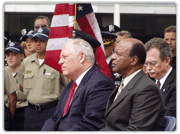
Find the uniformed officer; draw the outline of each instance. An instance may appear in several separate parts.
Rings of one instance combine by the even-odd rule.
[[[23,49],[18,42],[10,42],[6,47],[5,54],[8,66],[6,67],[5,68],[7,73],[10,74],[10,78],[16,80],[15,78],[17,71],[18,71],[24,56],[23,51]],[[16,108],[15,112],[14,117],[11,124],[10,130],[15,131],[19,131],[23,130],[24,124],[24,114],[25,108],[26,108],[28,104],[26,99],[23,93],[20,90],[18,85],[18,90],[16,92],[17,100],[16,104]],[[8,108],[10,103],[9,100],[9,98],[6,94],[5,97],[5,103]],[[17,83],[19,82],[17,81],[16,81]]]
[[[35,49],[35,40],[33,38],[34,32],[35,31],[31,30],[29,32],[22,37],[22,41],[25,41],[26,42],[26,46],[29,53],[30,52],[32,54],[36,52]]]
[[[103,43],[105,51],[106,60],[109,66],[113,80],[114,82],[115,80],[115,76],[113,72],[112,71],[112,62],[111,58],[113,54],[113,50],[115,46],[115,42],[117,37],[116,35],[111,33],[107,31],[101,31],[101,34],[103,39]]]
[[[16,76],[20,83],[23,87],[23,91],[28,101],[28,106],[25,112],[25,121],[24,130],[29,131],[40,131],[45,121],[46,120],[52,116],[55,111],[60,94],[60,93],[64,87],[68,82],[68,79],[63,76],[62,74],[44,63],[44,59],[46,51],[46,47],[48,39],[49,34],[49,30],[45,28],[41,28],[37,30],[36,30],[34,35],[32,36],[35,40],[36,44],[36,53],[31,55],[25,59],[22,63],[17,75],[18,76]]]

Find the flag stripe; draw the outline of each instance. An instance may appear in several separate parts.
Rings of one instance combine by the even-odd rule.
[[[101,44],[101,47],[104,53],[105,53],[104,48],[104,47],[101,34],[99,26],[94,13],[91,13],[86,15],[87,16],[87,20],[88,20],[91,27],[97,39]]]
[[[73,4],[56,4],[55,11],[54,10],[54,15],[58,15],[69,14],[70,16],[74,16],[74,11],[75,5]]]
[[[67,14],[63,14],[65,15],[59,15],[53,16],[52,23],[51,22],[51,27],[57,27],[64,26],[68,26],[73,27],[74,25],[74,16],[70,16]],[[58,23],[61,21],[63,23]],[[68,20],[70,21],[67,21]]]
[[[72,38],[72,34],[71,31],[75,28],[73,27],[63,26],[61,27],[51,27],[51,32],[49,36],[49,39],[58,38],[62,38],[67,37]]]
[[[77,20],[79,26],[81,30],[91,35],[95,38],[96,38],[96,37],[93,30],[92,29],[86,16],[85,16],[81,17],[81,18]],[[84,25],[85,24],[87,25]]]
[[[55,49],[60,50],[61,50],[66,43],[69,39],[70,38],[66,37],[64,38],[58,38],[50,39],[48,40],[48,44],[46,49],[49,51],[50,50],[57,50]]]
[[[75,5],[73,4],[56,4],[56,5],[53,18],[52,21],[51,26],[48,43],[47,44],[46,53],[44,61],[44,63],[48,65],[62,73],[61,70],[61,65],[58,64],[60,57],[60,53],[62,49],[62,48],[72,37],[72,31],[74,28],[74,18]]]

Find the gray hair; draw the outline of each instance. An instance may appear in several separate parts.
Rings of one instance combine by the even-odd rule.
[[[95,56],[93,52],[93,50],[90,44],[86,41],[82,39],[72,39],[73,42],[70,49],[72,53],[76,55],[81,54],[79,53],[83,51],[86,55],[87,58],[89,62],[94,64],[95,60]]]

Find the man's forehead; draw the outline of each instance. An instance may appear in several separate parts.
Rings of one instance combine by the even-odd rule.
[[[151,49],[147,51],[147,59],[151,58],[155,59],[153,58],[157,59],[161,57],[159,57],[160,52],[159,49],[155,48],[151,48]]]
[[[62,49],[61,54],[61,55],[64,54],[70,54],[71,53],[70,46],[67,42]]]

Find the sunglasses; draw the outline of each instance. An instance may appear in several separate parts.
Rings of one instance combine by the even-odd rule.
[[[37,29],[39,29],[41,27],[42,28],[46,28],[48,26],[46,25],[39,25],[41,26],[38,25],[34,27]]]

